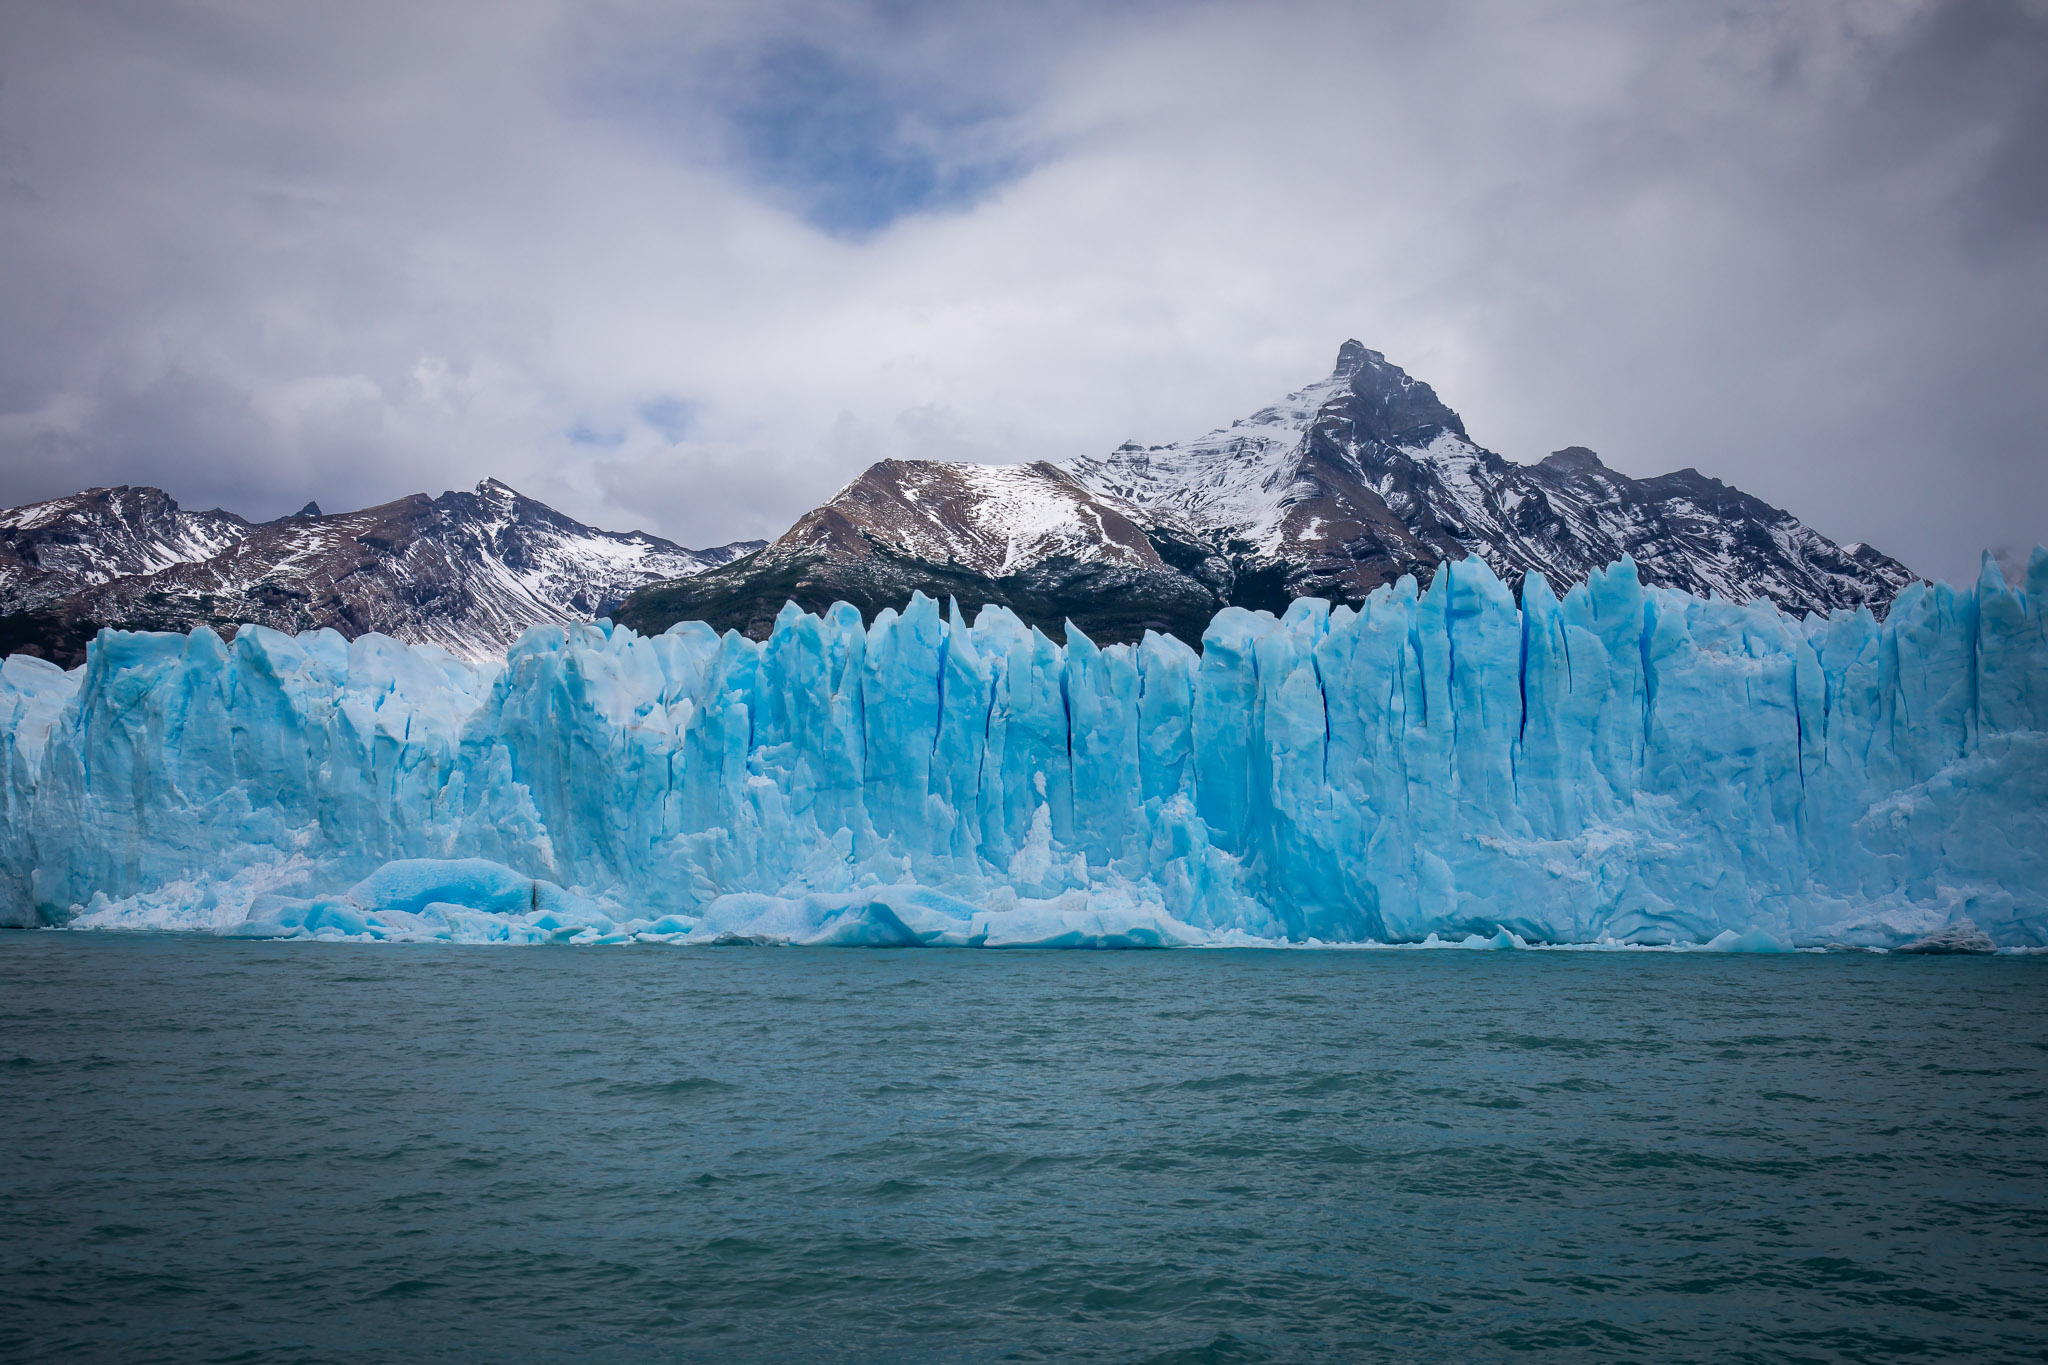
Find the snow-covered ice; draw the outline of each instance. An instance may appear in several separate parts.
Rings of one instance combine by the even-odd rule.
[[[1911,586],[1881,624],[1867,612],[1809,619],[1642,586],[1626,560],[1558,598],[1533,574],[1521,602],[1477,559],[1446,565],[1423,593],[1408,579],[1354,609],[1300,599],[1281,618],[1229,608],[1215,617],[1199,654],[1166,636],[1100,649],[1076,631],[1063,648],[999,608],[964,617],[923,597],[867,626],[845,605],[818,618],[787,607],[765,645],[691,622],[652,639],[601,624],[535,627],[501,661],[475,667],[431,646],[247,628],[235,638],[105,632],[73,673],[18,656],[0,668],[0,910],[5,923],[394,940],[1112,946],[1371,942],[1497,948],[1552,944],[1697,944],[1750,952],[1820,945],[1902,946],[1968,920],[2003,947],[2048,946],[2048,551],[2036,549],[2023,586],[2009,588],[1991,564],[1976,587]]]

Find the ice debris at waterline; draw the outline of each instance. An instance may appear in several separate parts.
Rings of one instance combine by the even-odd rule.
[[[965,621],[923,597],[867,626],[845,605],[817,618],[788,607],[765,645],[689,623],[653,639],[603,625],[532,628],[501,663],[475,669],[436,649],[334,634],[102,634],[79,671],[16,656],[0,671],[0,907],[12,923],[386,939],[1124,946],[1245,942],[1698,943],[1745,950],[1830,943],[1897,947],[1970,920],[2002,947],[2048,943],[2048,552],[2037,548],[2020,591],[1989,565],[1977,587],[1909,586],[1881,625],[1867,612],[1793,621],[1774,609],[1645,588],[1626,559],[1559,599],[1532,573],[1522,603],[1477,559],[1446,565],[1423,593],[1407,578],[1353,610],[1300,599],[1282,617],[1225,609],[1195,652],[1169,637],[1101,649],[1074,631],[1064,649],[999,608]]]

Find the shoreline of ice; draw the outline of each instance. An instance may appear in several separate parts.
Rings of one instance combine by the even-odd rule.
[[[1434,937],[1411,943],[1292,941],[1229,935],[1171,946],[1106,940],[1084,944],[1028,942],[955,945],[893,943],[820,945],[771,936],[723,935],[713,938],[640,932],[629,921],[617,934],[545,938],[527,941],[464,939],[427,935],[349,935],[331,932],[277,937],[134,926],[50,925],[20,932],[61,934],[208,937],[245,941],[402,946],[431,943],[452,947],[669,947],[695,949],[860,947],[876,951],[1095,951],[1118,952],[1175,951],[1374,952],[1450,951],[1472,952],[1789,955],[1856,954],[1888,957],[1905,950],[1836,943],[1796,946],[1772,938],[1760,946],[1737,946],[1735,931],[1723,931],[1728,942],[1649,944],[1610,940],[1588,943],[1528,943],[1503,930],[1491,939],[1474,933],[1454,942]],[[2048,957],[2048,947],[2000,946],[1971,956]]]
[[[407,860],[388,864],[340,896],[298,897],[240,887],[223,901],[216,888],[180,883],[116,903],[98,895],[82,913],[51,931],[94,933],[164,933],[244,939],[334,942],[443,943],[468,946],[741,946],[1010,949],[1253,949],[1323,951],[1711,952],[1756,954],[1923,951],[1917,944],[1795,943],[1762,929],[1725,930],[1707,942],[1625,942],[1610,937],[1588,942],[1533,942],[1507,928],[1405,942],[1292,940],[1256,936],[1236,929],[1208,930],[1144,910],[1095,911],[1078,895],[990,910],[921,886],[902,885],[790,899],[741,893],[715,900],[702,916],[639,916],[485,860]],[[1998,954],[2048,954],[2048,947],[1999,946]],[[1964,919],[1942,933],[1973,935],[1976,927]],[[297,875],[315,872],[300,858]]]

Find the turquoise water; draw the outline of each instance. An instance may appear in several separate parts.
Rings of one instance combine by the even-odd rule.
[[[2048,1350],[2048,959],[1609,954],[462,949],[0,933],[0,1305],[0,1359],[528,1360],[2041,1359]]]

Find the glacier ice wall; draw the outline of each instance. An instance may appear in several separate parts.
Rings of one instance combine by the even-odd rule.
[[[1167,636],[1100,649],[1076,631],[1063,648],[999,608],[965,620],[922,596],[867,626],[844,604],[819,618],[787,607],[765,645],[689,623],[652,639],[603,625],[533,628],[502,661],[477,670],[437,650],[369,637],[104,633],[74,673],[16,656],[0,672],[0,915],[17,924],[190,928],[249,934],[519,941],[758,938],[803,942],[1119,944],[1450,939],[1895,944],[1967,916],[2004,945],[2048,945],[2048,551],[2036,550],[2020,589],[1989,565],[1976,587],[1911,586],[1881,624],[1867,612],[1793,621],[1774,609],[1645,588],[1626,560],[1559,598],[1533,574],[1520,603],[1478,559],[1446,565],[1423,593],[1406,578],[1354,610],[1301,599],[1282,617],[1225,609],[1195,652]]]

